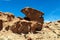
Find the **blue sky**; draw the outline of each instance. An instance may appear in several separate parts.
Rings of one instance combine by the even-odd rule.
[[[44,17],[45,21],[53,21],[60,20],[60,0],[0,0],[0,11],[5,12],[9,12],[13,13],[16,17],[21,16],[19,17],[24,17],[26,15],[22,14],[23,13],[19,11],[25,7],[29,7],[34,8],[40,11],[44,12]]]

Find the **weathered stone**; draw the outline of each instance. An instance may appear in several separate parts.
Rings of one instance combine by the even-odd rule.
[[[14,33],[18,33],[19,31],[18,30],[21,25],[20,23],[19,25],[19,21],[17,22],[13,25],[11,26],[10,30]],[[20,29],[20,31],[21,31],[21,30]]]
[[[11,15],[7,14],[7,17],[8,21],[12,21],[12,18],[15,18],[14,15]]]
[[[40,31],[42,29],[42,25],[38,23],[32,24],[34,23],[28,22],[23,22],[25,21],[21,22],[19,21],[17,22],[12,26],[10,30],[12,30],[13,33],[19,33],[17,34],[24,33],[32,32],[35,33],[36,31]],[[32,25],[33,25],[33,26],[32,27]]]
[[[42,23],[43,25],[44,20],[42,16],[43,16],[43,13],[37,10],[30,8],[25,8],[21,10],[26,16],[27,17],[24,19],[28,19],[32,21],[36,21]]]
[[[30,16],[28,15],[32,16],[33,14],[34,17],[38,17],[43,15],[43,13],[39,11],[32,8],[25,8],[21,10],[25,15],[26,13],[26,16]]]
[[[8,13],[3,13],[2,12],[0,14],[1,15],[1,18],[2,20],[0,20],[0,26],[1,27],[0,30],[2,30],[2,28],[3,28],[3,30],[9,31],[8,30],[11,30],[14,33],[20,34],[20,33],[25,33],[25,34],[29,32],[35,33],[36,31],[40,31],[42,28],[44,22],[44,20],[42,16],[43,16],[43,13],[34,9],[31,8],[26,8],[21,11],[26,14],[26,17],[22,18],[21,17],[16,17],[13,15]],[[3,28],[3,24],[2,23],[4,22],[4,28]],[[5,24],[9,24],[5,26]],[[3,17],[3,18],[2,18]],[[5,20],[4,19],[5,19]],[[4,20],[4,21],[3,20]],[[3,21],[3,22],[2,21]]]
[[[32,25],[31,28],[30,32],[36,33],[35,32],[37,31],[41,31],[43,25],[38,23],[33,24],[32,22],[33,27]]]
[[[21,32],[26,33],[30,32],[31,23],[29,22],[21,22],[22,26],[24,31]]]
[[[21,11],[26,14],[26,18],[25,16],[24,19],[19,17],[16,18],[20,18],[18,19],[23,20],[26,19],[24,20],[31,21],[35,21],[36,23],[35,24],[31,22],[23,22],[25,21],[21,22],[18,22],[14,25],[15,26],[10,29],[15,33],[24,33],[33,32],[33,33],[37,30],[39,30],[39,32],[42,28],[44,21],[43,16],[42,18],[43,13],[34,9],[30,8],[26,8]],[[33,26],[32,27],[32,25],[33,25]],[[15,29],[15,30],[14,31],[14,29]]]
[[[3,28],[3,22],[4,21],[0,20],[0,32]]]
[[[35,31],[38,30],[36,31],[41,31],[43,26],[42,24],[36,23],[37,26],[35,27],[37,27]]]

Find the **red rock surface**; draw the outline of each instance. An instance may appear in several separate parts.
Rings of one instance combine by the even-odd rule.
[[[43,24],[44,22],[44,20],[43,15],[45,15],[41,12],[32,8],[25,8],[20,11],[22,12],[27,16],[25,18],[29,19],[27,20],[35,21],[39,22]]]

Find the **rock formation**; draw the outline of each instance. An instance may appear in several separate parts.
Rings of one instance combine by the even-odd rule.
[[[43,15],[45,15],[41,12],[32,8],[25,8],[20,11],[23,12],[26,16],[24,19],[32,21],[36,21],[41,23],[42,25],[44,22],[44,20]]]
[[[15,17],[14,15],[7,13],[0,12],[0,30],[7,31],[11,30],[13,33],[18,33],[18,34],[31,32],[35,33],[36,31],[40,31],[42,29],[43,23],[44,22],[43,17],[42,18],[43,13],[34,9],[30,8],[26,9],[28,8],[24,9],[23,8],[22,13],[24,11],[26,15],[26,17],[24,18],[19,17]],[[29,12],[28,13],[28,11],[29,11]]]
[[[55,22],[51,22],[45,23],[44,22],[43,27],[41,31],[36,31],[39,33],[34,34],[30,33],[26,34],[18,34],[14,33],[9,30],[8,31],[2,31],[1,29],[0,34],[0,40],[60,40],[60,22],[56,21]],[[8,25],[9,21],[8,23],[2,23],[4,24],[3,27],[6,27]],[[9,25],[12,26],[12,23],[14,22],[11,23]],[[15,19],[16,21],[13,21],[16,22],[18,20]],[[9,26],[7,28],[9,29]],[[15,23],[15,25],[16,24],[18,23]],[[16,32],[18,33],[17,30]],[[6,22],[5,20],[4,22]],[[22,20],[21,22],[23,22]],[[11,21],[10,20],[10,22],[11,22]],[[26,21],[25,20],[25,22],[26,22]],[[33,23],[33,22],[32,21],[32,23]],[[18,24],[19,26],[19,23]],[[24,24],[25,24],[25,23],[24,22]],[[14,28],[15,28],[15,27],[14,26]],[[13,29],[13,28],[12,27],[12,29]],[[20,28],[19,27],[19,29],[20,29]]]
[[[27,16],[24,18],[19,17],[15,17],[15,16],[9,13],[6,13],[0,12],[0,40],[60,40],[60,20],[54,22],[50,22],[42,24],[39,22],[32,20],[30,20],[30,18],[27,17]],[[36,31],[39,30],[42,29],[41,31]],[[29,33],[27,32],[33,32],[33,33]],[[39,33],[33,34],[34,33],[37,32]],[[28,33],[28,34],[22,34],[24,33]],[[42,27],[43,24],[43,29]],[[9,15],[9,16],[8,17],[8,15]],[[26,19],[27,19],[27,20],[26,21]],[[29,19],[29,20],[28,20],[28,19]]]

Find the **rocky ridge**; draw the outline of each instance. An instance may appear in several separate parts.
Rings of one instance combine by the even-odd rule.
[[[41,31],[36,31],[39,33],[33,34],[34,33],[22,34],[24,33],[18,34],[14,33],[10,30],[6,31],[7,30],[1,30],[0,33],[0,40],[60,40],[60,21],[55,21],[57,22],[51,22],[45,23],[44,22],[43,27]],[[9,23],[5,24],[6,25]],[[12,25],[11,22],[10,24]],[[5,26],[4,25],[4,27],[5,27]]]
[[[38,12],[36,10],[33,9],[24,9],[22,10],[23,13],[26,13],[26,17],[25,18],[21,18],[21,17],[16,17],[13,14],[7,12],[7,13],[0,12],[0,40],[60,40],[60,21],[55,21],[55,22],[48,22],[48,23],[44,23],[43,21],[44,21],[42,17],[42,15],[41,12],[38,11]],[[41,16],[40,16],[41,20],[39,19],[39,15],[36,14],[37,16],[34,16],[35,11],[37,13],[39,14],[40,13]],[[31,17],[31,13],[33,14]],[[34,12],[31,12],[31,10]],[[32,19],[32,16],[34,16]],[[39,19],[39,20],[36,20],[36,19]],[[27,10],[29,10],[28,12]],[[30,13],[30,14],[27,14]],[[34,18],[34,17],[36,17]],[[37,18],[35,19],[35,18]],[[40,22],[40,21],[42,21]],[[29,15],[29,16],[28,16]],[[43,23],[44,23],[44,24]]]

